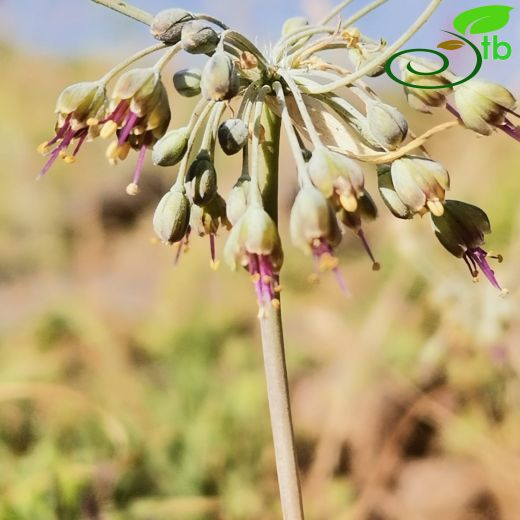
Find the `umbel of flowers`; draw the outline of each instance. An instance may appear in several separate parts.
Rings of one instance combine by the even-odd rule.
[[[223,227],[231,230],[223,255],[231,267],[241,266],[251,274],[261,309],[278,303],[278,276],[283,260],[281,240],[275,220],[265,208],[266,200],[259,181],[259,152],[265,133],[261,120],[266,107],[281,118],[294,156],[300,189],[291,212],[290,235],[295,245],[315,259],[316,273],[332,269],[343,286],[335,251],[345,233],[355,232],[368,253],[374,269],[379,269],[365,235],[365,224],[379,215],[374,199],[365,188],[365,177],[376,164],[380,196],[392,215],[404,219],[431,214],[434,233],[449,252],[465,260],[475,280],[481,271],[495,287],[500,288],[483,249],[484,235],[490,232],[489,220],[472,206],[445,199],[451,183],[447,169],[428,155],[423,145],[427,137],[451,127],[450,123],[433,128],[424,138],[410,139],[406,118],[395,108],[383,102],[362,78],[384,73],[384,63],[394,49],[381,39],[375,42],[352,25],[364,12],[328,26],[340,8],[320,24],[311,25],[301,17],[287,20],[278,43],[263,54],[250,40],[213,18],[176,8],[162,11],[150,20],[151,33],[160,43],[142,51],[115,67],[99,80],[70,85],[59,96],[56,107],[57,119],[55,136],[38,148],[49,157],[39,176],[44,175],[58,157],[71,164],[84,142],[99,138],[110,140],[106,154],[111,165],[127,158],[133,149],[137,154],[135,174],[126,192],[136,196],[147,150],[152,150],[153,163],[166,168],[180,163],[178,175],[170,191],[161,199],[154,217],[154,229],[162,242],[183,245],[191,233],[210,238],[212,266],[216,266],[215,238]],[[422,111],[444,106],[469,130],[488,136],[497,128],[519,140],[520,132],[512,122],[516,102],[512,94],[500,85],[480,80],[473,80],[452,89],[404,89],[411,106]],[[171,111],[163,75],[164,66],[180,51],[208,56],[204,68],[177,70],[172,81],[181,96],[201,98],[185,126],[169,130]],[[242,152],[243,164],[229,197],[220,194],[214,160],[218,147],[228,156]],[[429,70],[424,59],[403,58],[403,79],[412,84],[446,87],[454,74],[413,75],[406,65],[411,63],[415,70]],[[350,144],[332,142],[317,117],[323,111],[354,138]],[[334,49],[350,58],[353,68],[347,69],[323,56],[323,51]],[[163,56],[150,68],[131,68],[141,57],[163,50]],[[341,92],[343,86],[366,107],[359,111]],[[291,168],[285,168],[280,175],[289,176]]]
[[[516,100],[508,90],[497,84],[475,79],[451,88],[458,77],[421,58],[408,54],[400,56],[406,97],[411,107],[424,112],[443,107],[449,120],[415,138],[402,112],[383,101],[366,81],[385,72],[385,64],[427,21],[442,0],[432,0],[420,17],[391,46],[382,38],[374,40],[355,27],[355,22],[385,2],[378,0],[345,19],[337,17],[353,0],[345,0],[315,25],[300,17],[286,21],[279,41],[263,53],[247,38],[211,16],[173,7],[154,16],[117,0],[93,0],[147,24],[156,43],[125,60],[100,79],[68,86],[57,98],[55,135],[38,148],[48,159],[38,176],[43,176],[58,158],[72,164],[86,140],[107,139],[107,158],[111,165],[127,159],[135,150],[137,157],[134,175],[126,190],[129,195],[138,195],[141,172],[149,150],[154,164],[164,168],[179,165],[175,181],[158,203],[152,224],[161,242],[178,245],[178,257],[192,235],[208,236],[212,267],[217,267],[215,238],[225,229],[230,230],[222,254],[231,268],[243,268],[252,280],[259,305],[269,399],[284,518],[297,520],[303,517],[294,453],[280,319],[280,273],[284,256],[277,221],[277,183],[288,182],[294,171],[298,189],[290,215],[290,236],[295,246],[313,259],[315,275],[332,270],[342,288],[346,289],[335,252],[345,234],[354,232],[370,258],[373,270],[380,268],[368,243],[366,226],[379,215],[376,202],[365,186],[365,175],[377,175],[379,197],[392,215],[402,220],[428,216],[433,233],[450,253],[464,261],[475,281],[482,273],[496,289],[504,293],[489,263],[490,257],[482,245],[491,228],[486,213],[473,205],[446,198],[451,178],[445,167],[429,155],[424,145],[433,136],[460,125],[485,137],[499,130],[520,141],[520,130],[514,123]],[[199,99],[185,126],[170,129],[171,107],[166,90],[164,68],[179,52],[207,56],[204,68],[176,70],[172,84],[181,96]],[[219,148],[226,155],[242,154],[242,165],[229,195],[220,193],[215,160]],[[283,127],[296,165],[278,168],[279,126]],[[152,67],[131,68],[143,57],[163,52]],[[350,67],[342,66],[344,56],[350,60]],[[268,166],[266,149],[272,149]]]

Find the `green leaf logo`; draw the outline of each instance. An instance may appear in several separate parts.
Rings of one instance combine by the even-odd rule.
[[[442,49],[449,50],[456,50],[461,48],[465,46],[465,42],[458,40],[449,40],[439,43],[437,47]]]
[[[469,34],[482,34],[496,31],[506,26],[509,21],[511,11],[513,7],[501,5],[492,5],[490,6],[484,6],[476,8],[463,12],[456,17],[454,21],[454,26],[457,31],[463,34],[467,32],[469,27]]]

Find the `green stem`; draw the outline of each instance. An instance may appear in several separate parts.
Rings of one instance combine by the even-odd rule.
[[[163,43],[159,43],[142,50],[135,54],[131,56],[127,59],[114,67],[105,74],[100,80],[101,83],[105,85],[111,81],[112,79],[129,66],[139,60],[151,54],[167,47],[167,44]]]
[[[304,516],[294,441],[292,419],[285,353],[281,309],[272,307],[260,316],[260,325],[267,392],[281,503],[284,520],[303,520]],[[278,171],[280,119],[264,105],[263,120],[267,140],[262,147],[263,152],[262,156],[265,170],[263,193],[265,208],[276,223],[278,200]]]
[[[102,5],[122,14],[149,26],[152,24],[153,19],[153,15],[147,12],[136,7],[130,5],[123,1],[117,0],[91,0],[95,3]]]
[[[384,63],[410,39],[429,19],[442,2],[442,0],[432,0],[426,9],[402,36],[397,40],[383,53],[377,58],[355,72],[337,81],[308,90],[309,94],[318,94],[330,92],[339,88],[347,86],[366,75],[371,73]]]

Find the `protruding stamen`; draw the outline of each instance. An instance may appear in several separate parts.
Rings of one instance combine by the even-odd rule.
[[[373,271],[378,271],[382,268],[381,267],[380,263],[376,261],[372,251],[365,234],[363,230],[359,229],[357,233],[367,253],[372,261],[373,265],[372,266]]]

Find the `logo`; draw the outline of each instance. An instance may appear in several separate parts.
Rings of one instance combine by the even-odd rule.
[[[442,66],[436,71],[417,71],[410,61],[407,65],[407,70],[413,74],[420,76],[433,76],[441,74],[449,68],[449,58],[439,50],[417,48],[401,51],[395,54],[387,61],[385,68],[388,75],[394,81],[410,88],[427,89],[434,89],[451,88],[467,82],[478,74],[482,67],[484,60],[499,60],[504,61],[510,59],[513,51],[510,42],[500,41],[496,33],[491,40],[489,33],[496,32],[508,24],[513,7],[501,5],[491,5],[476,8],[460,13],[453,22],[454,28],[458,32],[442,31],[456,38],[442,42],[436,47],[448,51],[454,51],[468,46],[475,52],[476,62],[474,69],[464,78],[453,83],[429,86],[423,86],[406,82],[396,76],[392,70],[393,62],[411,53],[426,52],[435,55],[442,60]],[[479,35],[484,35],[480,45],[483,51],[474,43],[464,36],[464,34]]]

